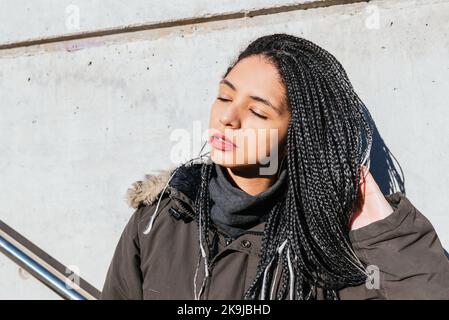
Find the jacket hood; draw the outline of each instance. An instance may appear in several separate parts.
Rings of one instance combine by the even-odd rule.
[[[126,201],[130,208],[137,208],[142,205],[151,205],[157,200],[162,190],[167,186],[166,192],[191,205],[194,203],[197,191],[201,181],[201,169],[202,163],[194,163],[192,164],[188,164],[180,165],[177,167],[172,166],[164,170],[159,170],[154,174],[145,174],[144,179],[134,182],[130,188],[129,187],[126,193]]]

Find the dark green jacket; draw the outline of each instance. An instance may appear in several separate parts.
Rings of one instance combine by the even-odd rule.
[[[128,192],[128,202],[135,210],[120,238],[107,274],[102,293],[102,299],[194,299],[194,278],[199,253],[197,225],[192,214],[194,197],[200,179],[198,164],[177,172],[164,192],[160,193],[168,180],[172,169],[156,175],[147,175],[144,181],[137,181]],[[398,192],[385,197],[394,209],[393,213],[384,219],[350,232],[350,237],[355,253],[365,265],[369,265],[373,274],[373,281],[354,287],[347,287],[339,291],[340,299],[449,299],[449,262],[432,224],[412,204],[402,193]],[[264,221],[230,243],[224,235],[218,237],[218,252],[213,259],[211,277],[205,288],[202,299],[241,299],[254,277],[259,259]],[[162,199],[151,231],[147,236],[144,232],[149,223],[162,193]],[[203,263],[201,263],[197,279],[197,287],[201,286],[204,273]],[[315,294],[318,299],[323,299],[322,293],[318,287]]]

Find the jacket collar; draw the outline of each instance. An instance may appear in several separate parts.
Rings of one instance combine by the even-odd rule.
[[[168,195],[175,203],[178,210],[195,218],[194,209],[194,205],[196,197],[201,181],[201,163],[194,163],[194,164],[176,167],[174,166],[164,170],[160,170],[154,174],[145,174],[144,179],[134,182],[130,188],[126,191],[126,199],[129,207],[136,209],[141,206],[146,205],[151,205],[157,201],[163,189],[167,186],[163,196]],[[260,223],[247,231],[258,233],[264,232],[265,222]],[[170,179],[171,174],[175,175]]]
[[[173,166],[164,170],[160,170],[154,174],[146,174],[143,180],[135,181],[126,193],[126,199],[129,206],[136,209],[142,205],[152,205],[159,197],[163,189],[167,187],[164,194],[170,195],[171,198],[177,200],[190,207],[192,211],[201,180],[201,163],[195,163],[193,164],[175,167]]]

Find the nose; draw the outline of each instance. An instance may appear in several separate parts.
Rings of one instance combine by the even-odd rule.
[[[240,126],[240,117],[238,107],[234,105],[230,105],[220,116],[219,118],[219,122],[226,128],[239,128]]]

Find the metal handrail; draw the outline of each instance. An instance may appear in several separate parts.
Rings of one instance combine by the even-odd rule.
[[[66,300],[96,300],[100,298],[101,292],[94,287],[71,270],[45,252],[2,221],[0,219],[0,251],[7,256],[14,262],[33,276],[42,283]]]

